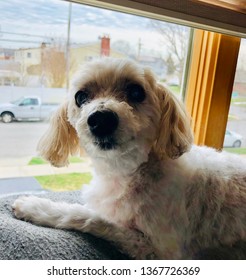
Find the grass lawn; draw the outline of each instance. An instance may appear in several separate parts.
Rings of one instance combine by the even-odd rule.
[[[48,164],[48,162],[43,159],[39,157],[34,157],[29,161],[28,165],[37,165]],[[69,157],[69,162],[72,163],[79,163],[83,162],[83,159],[82,159],[78,157],[71,157],[70,159]]]
[[[233,121],[240,119],[237,117],[237,116],[229,114],[228,116],[228,120]]]
[[[234,106],[246,107],[246,97],[238,97],[236,98],[237,97],[231,99],[231,104],[236,105]]]
[[[171,90],[173,93],[180,94],[180,86],[174,85],[170,86],[166,86],[170,89],[168,90]]]
[[[41,176],[37,176],[35,177],[36,179],[44,189],[50,190],[53,191],[70,191],[77,190],[81,189],[81,188],[83,184],[87,184],[91,181],[92,177],[93,176],[89,173],[72,173],[68,174],[61,174],[53,175]]]
[[[246,102],[246,97],[235,97],[233,98],[232,96],[231,103],[234,103],[237,102],[235,103],[240,102]]]
[[[244,155],[245,154],[246,156],[246,148],[224,148],[223,150],[227,151],[228,152],[237,154],[242,155]]]

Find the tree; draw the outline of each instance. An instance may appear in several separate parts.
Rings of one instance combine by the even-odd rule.
[[[63,87],[65,85],[66,79],[66,60],[64,48],[62,46],[54,44],[54,45],[50,47],[46,47],[45,44],[42,48],[42,57],[41,61],[42,75],[43,79],[45,79],[50,87],[57,88]]]
[[[167,47],[168,53],[165,60],[169,73],[172,69],[172,72],[177,74],[179,81],[179,85],[181,85],[183,72],[188,42],[189,28],[180,25],[153,20],[151,20],[151,27],[155,29],[162,37],[162,43]]]
[[[167,66],[167,74],[170,75],[174,73],[175,73],[176,69],[176,66],[173,60],[171,53],[170,52],[168,56],[166,60],[165,58],[165,62]]]
[[[27,78],[21,70],[21,65],[11,60],[8,60],[4,66],[3,70],[6,70],[6,76],[4,77],[6,81],[13,85],[24,86],[25,86],[27,82]]]
[[[130,55],[134,54],[134,48],[133,50],[131,46],[127,41],[123,40],[119,40],[115,41],[112,45],[112,48],[115,50],[120,52],[126,55]]]

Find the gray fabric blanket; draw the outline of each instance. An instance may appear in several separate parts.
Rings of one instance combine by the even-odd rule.
[[[16,219],[13,215],[11,206],[17,197],[18,196],[14,195],[12,196],[0,198],[0,259],[9,260],[17,260],[24,259],[35,260],[33,259],[57,260],[68,259],[73,260],[77,259],[82,260],[125,259],[128,257],[119,252],[110,244],[102,239],[96,238],[88,234],[67,230],[62,230],[38,226],[21,220]],[[50,198],[55,201],[64,201],[74,203],[79,203],[79,192],[63,192],[61,193],[48,193],[40,195],[39,196]]]
[[[128,259],[128,257],[117,251],[117,249],[107,242],[91,235],[73,231],[50,228],[38,226],[15,218],[12,211],[11,206],[18,195],[7,196],[0,198],[0,259],[9,260],[14,260],[27,259],[32,260],[36,259],[55,260],[93,260],[116,259]],[[232,246],[222,246],[218,248],[209,248],[197,253],[192,259],[246,259],[246,241],[240,241]],[[49,198],[55,201],[64,201],[72,203],[79,203],[80,196],[78,192],[64,192],[62,193],[54,193],[38,194],[41,196]]]

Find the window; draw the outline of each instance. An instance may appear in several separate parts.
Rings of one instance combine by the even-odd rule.
[[[36,99],[32,98],[27,98],[23,100],[20,104],[22,106],[27,106],[38,105],[38,100],[35,98]]]
[[[29,99],[25,99],[19,104],[22,106],[28,106],[32,105],[32,99],[28,98]]]
[[[233,85],[233,81],[237,62],[237,56],[240,44],[240,38],[201,30],[195,30],[194,35],[194,41],[192,54],[186,91],[187,92],[186,101],[187,108],[192,117],[192,125],[195,137],[195,143],[199,145],[204,145],[220,149],[223,147],[223,143],[226,127],[227,118]]]
[[[172,90],[181,98],[181,89],[189,38],[190,28],[178,25],[94,7],[59,0],[49,1],[21,1],[22,10],[16,10],[16,1],[12,0],[0,4],[0,8],[2,12],[1,31],[1,53],[10,54],[10,59],[4,59],[0,65],[0,77],[4,76],[0,90],[0,104],[12,103],[19,107],[19,112],[13,112],[0,122],[1,137],[0,158],[1,173],[0,188],[1,193],[1,180],[11,177],[23,178],[34,177],[38,182],[41,189],[60,190],[77,189],[90,180],[90,167],[86,158],[74,157],[70,159],[71,163],[69,169],[60,169],[52,167],[41,159],[38,155],[36,149],[38,141],[48,128],[50,115],[64,101],[71,78],[82,64],[102,56],[109,56],[119,58],[130,58],[144,66],[152,68],[160,81]],[[25,99],[20,107],[18,102],[12,102],[24,96],[30,96],[37,97]],[[39,111],[32,106],[37,103],[37,98],[41,100],[42,104]],[[73,171],[84,169],[84,174]],[[57,176],[59,176],[61,184],[57,184]],[[75,182],[75,186],[71,185],[71,181]]]
[[[145,66],[150,67],[155,73],[160,83],[166,85],[180,98],[184,97],[187,74],[186,67],[189,63],[188,56],[192,39],[191,29],[182,25],[166,22],[110,10],[59,0],[48,1],[38,0],[33,2],[27,1],[21,1],[22,10],[16,10],[16,0],[1,2],[0,7],[2,12],[0,46],[2,59],[0,65],[0,104],[7,104],[24,96],[36,96],[42,101],[41,110],[26,111],[24,115],[17,117],[12,114],[0,121],[0,128],[2,137],[0,151],[0,165],[2,169],[0,181],[10,177],[16,177],[21,178],[26,176],[33,177],[38,181],[42,189],[59,190],[78,189],[84,183],[90,181],[90,166],[86,157],[82,159],[76,157],[70,158],[71,164],[68,169],[57,169],[49,165],[37,156],[36,145],[48,126],[48,120],[56,108],[63,102],[66,97],[71,78],[82,64],[104,55],[119,58],[130,58]],[[244,89],[239,81],[243,75],[238,69],[231,103],[232,104],[227,127],[227,135],[234,132],[242,134],[241,147],[245,145],[243,133],[235,127],[236,122],[243,127],[243,123],[231,119],[235,117],[234,110],[235,106],[243,111]],[[238,67],[243,67],[245,54],[245,40],[242,40]],[[25,105],[36,105],[37,99],[30,99]],[[62,182],[58,187],[56,175],[60,177]],[[75,172],[81,169],[85,170],[83,174]],[[239,142],[233,142],[237,147]],[[71,185],[71,181],[75,182],[75,185]],[[7,126],[5,122],[10,122]]]
[[[237,154],[246,155],[246,135],[245,131],[246,123],[246,58],[246,39],[242,39],[241,42],[240,48],[234,82],[232,95],[231,97],[230,108],[228,117],[227,128],[224,141],[224,149],[230,152],[236,153]]]

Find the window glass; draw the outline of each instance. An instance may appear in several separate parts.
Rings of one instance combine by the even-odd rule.
[[[24,99],[20,105],[27,106],[32,104],[32,99],[28,98],[29,99]]]
[[[230,152],[236,153],[237,154],[246,155],[246,129],[245,131],[246,125],[246,39],[242,39],[241,42],[237,66],[234,83],[229,114],[228,119],[227,127],[224,140],[224,149]]]
[[[18,178],[14,185],[18,185],[22,178],[35,178],[43,189],[60,190],[76,189],[91,179],[90,166],[86,158],[72,157],[70,166],[65,170],[51,167],[38,156],[36,149],[38,141],[47,129],[49,120],[51,115],[65,99],[72,75],[77,71],[82,64],[102,56],[133,59],[145,67],[150,67],[156,75],[158,81],[171,89],[175,94],[180,95],[190,29],[186,27],[153,20],[146,18],[69,2],[56,0],[38,0],[34,1],[22,0],[0,1],[1,18],[0,41],[0,128],[1,134],[0,157],[0,196],[1,194],[1,182],[7,178]],[[79,164],[84,170],[83,174],[77,172]],[[40,106],[26,106],[29,105],[37,105],[40,99]],[[18,188],[14,191],[18,192]]]

